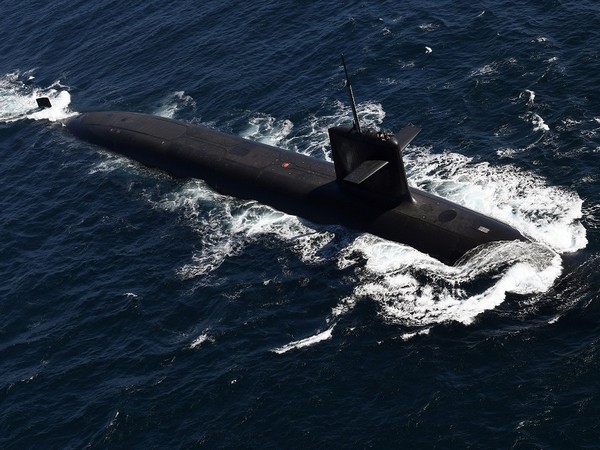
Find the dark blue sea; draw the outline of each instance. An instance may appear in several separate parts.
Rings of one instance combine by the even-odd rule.
[[[345,2],[188,0],[130,2],[3,0],[0,13],[0,449],[259,448],[312,448],[567,449],[600,447],[600,24],[600,4],[594,0]],[[338,226],[317,225],[252,201],[220,195],[200,180],[175,179],[76,139],[64,128],[64,119],[90,109],[138,111],[206,125],[218,130],[331,161],[326,128],[352,122],[340,58],[344,52],[363,126],[395,131],[410,122],[423,130],[404,153],[410,184],[511,224],[532,241],[493,243],[450,267],[410,247]],[[34,98],[47,95],[55,106],[38,112]]]

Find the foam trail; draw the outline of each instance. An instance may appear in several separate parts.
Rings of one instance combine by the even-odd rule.
[[[336,324],[334,324],[324,331],[309,337],[299,340],[291,342],[290,343],[278,348],[272,349],[272,352],[282,354],[291,350],[302,348],[313,345],[320,342],[331,339],[333,330]]]
[[[401,335],[401,338],[405,341],[409,340],[417,336],[422,335],[428,335],[430,332],[431,328],[425,328],[425,329],[410,333],[405,333]]]

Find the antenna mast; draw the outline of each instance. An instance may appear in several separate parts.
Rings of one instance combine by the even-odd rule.
[[[360,126],[357,113],[355,101],[350,81],[345,61],[343,53],[342,56],[342,61],[345,73],[346,80],[346,84],[349,93],[354,120],[353,128],[359,133],[361,132]]]

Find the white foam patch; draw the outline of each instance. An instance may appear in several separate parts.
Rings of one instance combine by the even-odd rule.
[[[167,118],[174,118],[182,111],[188,109],[195,111],[197,105],[194,99],[183,91],[176,91],[165,99],[163,103],[155,112],[156,115]]]
[[[0,76],[0,123],[8,123],[25,119],[36,120],[61,121],[76,114],[69,110],[71,98],[66,86],[57,81],[47,88],[41,88],[30,83],[34,77],[29,73],[14,72]],[[52,108],[38,109],[36,101],[38,97],[48,97],[52,103]]]
[[[549,126],[546,124],[541,116],[535,113],[532,113],[527,115],[529,119],[533,126],[534,131],[539,131],[546,132],[550,130]]]
[[[207,342],[214,342],[214,338],[211,337],[208,333],[209,332],[205,332],[193,340],[189,347],[191,349],[195,349],[199,348],[203,344]]]
[[[508,58],[501,61],[495,61],[475,69],[470,73],[470,77],[487,77],[491,75],[497,74],[503,67],[515,65],[517,61],[515,58]]]
[[[419,25],[419,29],[422,31],[428,32],[433,31],[439,28],[439,25],[437,24],[431,23],[427,23],[425,24]]]
[[[329,143],[328,128],[332,126],[349,125],[352,114],[350,106],[336,100],[333,105],[334,113],[317,116],[310,116],[305,124],[297,127],[288,119],[279,120],[267,114],[257,113],[253,114],[249,120],[247,128],[240,133],[241,137],[266,144],[280,147],[303,154],[320,158],[331,161],[331,153]],[[385,116],[382,106],[378,103],[367,102],[357,105],[358,113],[361,126],[371,128],[378,129]]]
[[[499,63],[494,62],[483,66],[472,71],[470,75],[471,77],[475,77],[488,75],[492,74],[497,73],[499,67]]]
[[[104,159],[98,161],[91,167],[89,172],[90,174],[101,173],[108,173],[125,169],[134,172],[142,172],[150,170],[145,168],[141,164],[135,161],[118,154],[110,152],[101,148],[97,149],[98,154],[104,158]]]
[[[501,166],[493,166],[486,162],[473,163],[471,158],[458,154],[447,152],[435,154],[427,147],[413,147],[406,155],[406,162],[409,179],[415,186],[487,215],[498,219],[513,226],[532,239],[545,244],[560,253],[577,251],[587,245],[586,231],[581,223],[583,202],[576,192],[564,187],[549,186],[543,178],[509,165]]]
[[[368,299],[377,303],[380,316],[386,323],[406,327],[411,330],[399,336],[404,340],[428,334],[433,326],[443,323],[455,322],[470,326],[479,315],[502,304],[508,293],[527,295],[543,292],[550,288],[562,271],[562,261],[559,255],[543,245],[524,242],[507,242],[495,243],[480,247],[467,256],[457,266],[448,266],[416,250],[404,245],[387,241],[365,233],[342,250],[338,258],[340,268],[356,263],[358,259],[365,260],[366,265],[358,270],[352,295],[341,300],[326,319],[329,328],[304,339],[294,341],[272,351],[281,353],[315,344],[331,337],[333,329],[339,321],[340,317],[350,312],[360,300]]]
[[[191,278],[209,273],[218,268],[227,258],[238,254],[242,247],[240,243],[233,239],[233,234],[231,230],[232,216],[231,208],[232,204],[228,197],[222,196],[211,189],[203,182],[199,180],[192,180],[185,184],[180,191],[171,193],[158,202],[153,202],[156,206],[167,210],[182,211],[186,219],[193,228],[197,230],[200,238],[201,252],[193,254],[193,262],[182,267],[179,271],[179,275],[184,279]]]
[[[271,351],[276,353],[281,354],[285,353],[289,351],[306,347],[311,346],[320,342],[331,339],[333,330],[335,326],[335,324],[324,331],[303,339],[291,342],[281,347],[276,348]]]
[[[307,123],[300,126],[294,136],[288,138],[281,141],[280,144],[284,148],[304,154],[324,159],[331,162],[332,160],[329,142],[328,128],[335,126],[347,126],[351,124],[351,119],[352,115],[351,106],[339,101],[333,103],[333,112],[330,114],[325,114],[318,116],[310,116]],[[357,104],[357,110],[361,127],[379,130],[382,123],[385,117],[385,112],[381,104],[372,102],[365,102]],[[266,129],[265,132],[270,133]]]
[[[490,244],[477,249],[455,266],[448,266],[404,245],[392,243],[370,235],[362,235],[344,251],[350,254],[361,254],[368,262],[358,277],[352,300],[345,299],[344,304],[350,307],[362,298],[368,298],[378,303],[382,317],[388,322],[406,326],[427,328],[436,324],[453,321],[469,325],[480,314],[501,304],[509,292],[523,295],[543,292],[551,286],[562,271],[562,261],[559,255],[542,245],[517,241]],[[348,307],[333,311],[333,317],[348,312]]]
[[[240,135],[242,137],[269,145],[276,146],[280,145],[290,133],[293,127],[293,123],[288,119],[280,121],[269,115],[263,114],[255,114],[250,118],[248,128]]]
[[[275,237],[282,245],[296,253],[305,263],[314,264],[322,262],[324,257],[320,255],[320,250],[333,239],[334,233],[327,228],[315,229],[301,223],[299,218],[278,211],[254,201],[246,201],[218,194],[200,180],[193,180],[186,183],[179,191],[171,193],[158,202],[149,201],[163,209],[180,211],[199,237],[199,250],[193,254],[191,263],[184,265],[179,271],[179,276],[184,279],[199,277],[210,273],[219,268],[226,259],[240,254],[248,244],[267,236]]]
[[[532,106],[534,105],[535,97],[535,92],[531,90],[527,89],[525,89],[523,93],[520,95],[525,95],[527,98],[527,106]]]
[[[428,335],[430,332],[431,328],[427,328],[414,332],[401,334],[401,338],[405,341],[409,340],[417,336],[422,335]]]
[[[292,249],[304,262],[315,264],[323,261],[323,257],[319,256],[319,251],[333,239],[334,233],[324,227],[318,230],[302,224],[298,218],[275,210],[257,203],[249,203],[233,218],[232,226],[236,233],[243,236],[245,240],[253,240],[262,236],[274,236],[281,241],[289,243],[288,248]]]

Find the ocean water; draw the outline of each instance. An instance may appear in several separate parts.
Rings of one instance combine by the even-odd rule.
[[[0,448],[597,448],[600,444],[600,314],[599,281],[600,4],[591,0],[346,2],[205,1],[89,2],[2,2],[0,10],[0,439]],[[411,184],[511,224],[532,241],[488,245],[451,267],[411,248],[339,226],[320,226],[254,202],[218,195],[200,180],[177,180],[69,136],[62,120],[88,110],[132,110],[205,124],[220,130],[330,161],[326,127],[351,122],[339,54],[345,53],[363,126],[396,131],[409,121],[424,129],[404,154]],[[50,96],[53,109],[36,111],[35,97]]]

